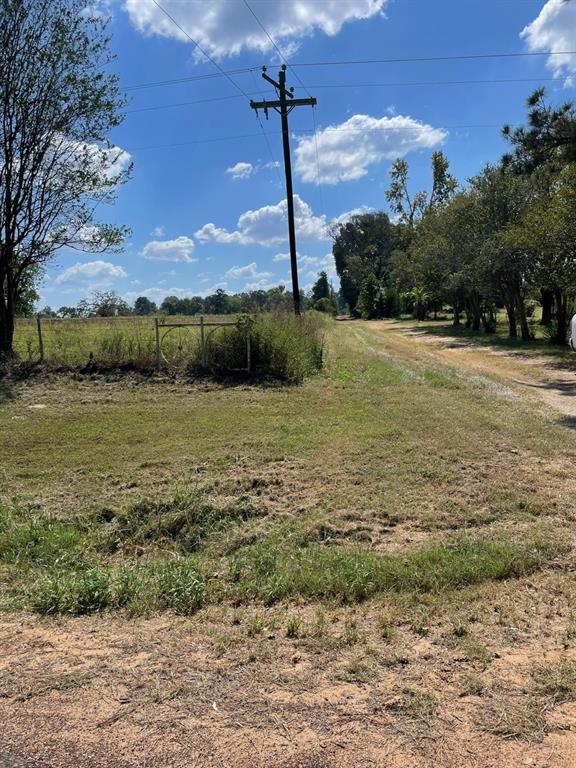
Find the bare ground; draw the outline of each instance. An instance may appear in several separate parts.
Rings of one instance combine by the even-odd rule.
[[[192,619],[166,617],[132,620],[107,616],[51,621],[24,615],[4,616],[0,622],[0,767],[5,768],[93,768],[147,766],[323,768],[329,766],[399,768],[515,768],[519,766],[570,768],[576,764],[576,701],[542,692],[535,683],[534,670],[543,664],[553,668],[560,660],[576,661],[576,628],[573,611],[576,585],[552,570],[512,583],[485,585],[462,595],[452,622],[431,604],[423,607],[422,622],[415,623],[413,611],[395,620],[393,636],[383,631],[382,606],[369,603],[355,608],[331,608],[326,613],[327,626],[320,632],[318,609],[302,604],[289,607],[303,621],[302,637],[289,639],[285,630],[286,606],[260,610],[264,630],[250,635],[250,610],[211,606]],[[575,374],[551,366],[547,360],[484,348],[384,323],[370,326],[388,336],[388,352],[456,367],[460,371],[493,376],[558,412],[576,420]],[[307,490],[290,481],[276,499],[279,506],[305,503]],[[399,543],[421,535],[417,527],[398,525],[390,539]],[[332,474],[345,470],[328,462]]]

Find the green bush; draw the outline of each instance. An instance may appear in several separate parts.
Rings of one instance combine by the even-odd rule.
[[[250,333],[251,351],[251,368],[256,373],[291,382],[301,382],[304,378],[317,372],[322,367],[325,324],[326,320],[319,313],[313,312],[297,317],[289,313],[261,314],[252,320],[248,318],[240,319],[236,327],[219,329],[210,335],[207,341],[205,362],[208,369],[216,374],[247,366],[246,337]]]
[[[334,316],[337,314],[337,307],[335,303],[329,297],[324,297],[319,299],[315,302],[313,306],[316,311],[320,312]]]

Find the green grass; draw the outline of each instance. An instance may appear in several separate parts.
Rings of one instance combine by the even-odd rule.
[[[440,593],[479,583],[526,575],[568,550],[558,542],[537,541],[520,544],[501,542],[472,540],[451,546],[427,545],[405,555],[383,556],[367,550],[315,545],[300,549],[291,548],[279,551],[277,545],[264,542],[245,549],[242,553],[231,560],[230,578],[237,586],[237,597],[243,600],[258,599],[268,603],[302,597],[317,599],[331,599],[348,603],[358,602],[380,593],[398,592],[419,593],[431,592]]]
[[[41,614],[61,614],[80,615],[102,610],[122,608],[132,615],[148,614],[154,611],[171,610],[178,614],[191,614],[203,605],[205,594],[205,581],[195,562],[190,559],[151,564],[147,566],[126,566],[118,569],[96,567],[83,570],[50,570],[31,584],[27,594],[28,602],[31,608]]]
[[[199,316],[160,317],[160,322],[177,326],[160,328],[162,366],[169,370],[196,370],[204,367],[213,374],[220,375],[247,368],[247,335],[250,335],[252,373],[297,383],[321,369],[323,360],[323,337],[328,320],[321,313],[311,312],[299,318],[287,313],[258,314],[251,318],[244,316],[205,316],[206,324],[227,323],[225,327],[206,326],[205,335],[205,350],[202,356]],[[50,366],[95,369],[125,368],[150,369],[156,367],[156,341],[154,317],[132,317],[59,319],[47,318],[41,320],[45,362]],[[19,319],[16,324],[15,349],[23,360],[33,363],[39,361],[40,349],[36,319]],[[195,327],[185,327],[192,322]]]
[[[189,614],[203,605],[293,602],[349,603],[398,595],[450,595],[469,586],[526,576],[564,555],[565,529],[576,512],[567,484],[571,475],[572,434],[548,417],[535,414],[534,403],[488,377],[471,376],[433,359],[408,357],[393,338],[367,323],[328,323],[323,371],[299,387],[225,386],[215,383],[113,381],[83,376],[44,379],[18,384],[0,406],[0,481],[5,502],[0,519],[0,583],[6,607],[31,607],[45,613],[73,613],[119,609],[135,615],[167,610]],[[395,634],[390,621],[380,631],[388,643]],[[427,633],[431,618],[422,614],[422,634]]]
[[[64,521],[3,509],[0,548],[0,562],[6,568],[13,593],[25,593],[28,604],[37,612],[80,614],[106,609],[124,608],[133,614],[169,609],[179,613],[192,613],[207,601],[230,601],[237,604],[258,601],[268,604],[300,598],[355,603],[382,593],[444,593],[479,583],[527,575],[568,551],[566,545],[551,541],[512,542],[469,540],[453,545],[426,545],[403,554],[380,555],[365,548],[306,543],[301,538],[285,536],[283,544],[274,534],[229,556],[215,554],[214,539],[227,527],[240,526],[250,518],[254,510],[239,502],[217,510],[201,492],[188,497],[180,493],[169,503],[158,504],[146,501],[116,512],[107,509],[89,518]],[[287,637],[299,637],[301,620],[292,616],[287,623]]]

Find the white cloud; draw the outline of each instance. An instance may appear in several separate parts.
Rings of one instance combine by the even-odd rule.
[[[159,241],[157,240],[151,241],[145,245],[141,253],[144,258],[149,260],[153,260],[191,263],[198,260],[193,258],[194,242],[191,238],[185,236],[181,236],[172,240]]]
[[[521,35],[527,42],[529,48],[533,51],[553,52],[572,51],[576,50],[576,0],[548,0],[544,5],[537,18],[524,28]],[[572,81],[570,75],[576,73],[576,53],[550,56],[547,63],[548,67],[553,71],[555,76],[560,77],[567,76],[569,85]]]
[[[230,175],[234,180],[241,180],[249,178],[253,173],[255,169],[253,165],[248,162],[244,162],[240,161],[226,170],[226,173]]]
[[[297,260],[299,265],[306,266],[315,265],[321,263],[321,258],[301,254],[297,251]],[[290,261],[290,253],[279,253],[274,256],[273,261],[277,262]]]
[[[253,16],[242,2],[227,0],[186,0],[163,0],[162,6],[195,41],[212,57],[219,58],[237,55],[244,49],[273,53],[273,46],[265,32],[256,24]],[[266,30],[284,51],[284,56],[294,52],[296,41],[319,30],[329,36],[335,36],[346,22],[371,18],[382,12],[388,0],[284,0],[280,3],[269,0],[251,0],[251,6]],[[185,43],[190,43],[190,39],[150,0],[125,0],[124,7],[136,29],[145,34],[154,34],[175,38]],[[199,50],[195,56],[199,61],[204,58]]]
[[[447,136],[446,132],[409,117],[400,115],[378,118],[359,114],[353,116],[341,124],[329,126],[317,133],[318,156],[316,152],[316,139],[312,136],[299,139],[296,151],[296,170],[304,182],[331,184],[356,180],[366,175],[370,166],[386,159],[393,160],[415,150],[431,148],[441,143]]]
[[[60,148],[60,153],[64,147],[67,160],[69,165],[83,167],[85,163],[90,163],[93,171],[97,172],[108,181],[118,181],[131,168],[132,158],[127,151],[117,146],[103,147],[95,143],[76,142],[63,139],[63,143]]]
[[[162,226],[157,226],[155,227],[154,227],[150,234],[154,237],[156,238],[163,237],[165,234],[165,228]]]
[[[127,277],[126,271],[120,266],[101,260],[89,262],[83,263],[78,262],[65,270],[57,276],[54,282],[58,285],[69,283],[91,288],[106,288],[113,284],[116,279]]]
[[[333,219],[331,223],[334,224],[344,224],[349,222],[352,218],[354,216],[372,212],[374,209],[369,206],[363,205],[362,206],[352,209],[341,214]]]
[[[257,281],[248,283],[244,286],[243,291],[266,290],[276,287],[280,284],[282,284],[282,281],[271,281],[265,278],[264,278]]]
[[[271,276],[271,273],[267,272],[258,272],[256,261],[242,267],[238,266],[231,267],[226,273],[225,276],[235,279],[244,278],[265,278]]]
[[[201,243],[214,241],[225,244],[239,244],[244,245],[257,244],[265,246],[279,245],[287,241],[287,205],[285,199],[274,205],[270,205],[254,210],[250,210],[241,214],[238,220],[236,230],[230,231],[218,227],[212,222],[206,224],[194,234],[196,238]],[[294,198],[295,220],[297,236],[304,240],[319,240],[328,239],[325,216],[315,216],[311,207],[296,194]]]

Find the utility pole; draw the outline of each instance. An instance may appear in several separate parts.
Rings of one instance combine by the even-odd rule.
[[[295,315],[300,315],[300,297],[299,288],[295,229],[293,191],[288,122],[288,115],[296,106],[315,106],[317,102],[316,98],[295,99],[293,93],[294,88],[286,89],[286,64],[283,64],[279,73],[279,83],[274,80],[266,74],[266,66],[262,68],[262,77],[274,86],[279,96],[279,100],[255,102],[251,100],[250,105],[254,110],[263,109],[266,119],[270,108],[275,109],[281,116],[285,173],[286,179],[287,206],[290,256],[292,279],[292,289]]]

